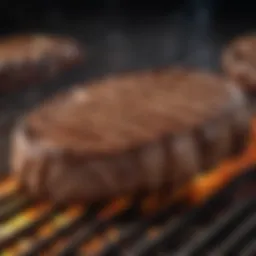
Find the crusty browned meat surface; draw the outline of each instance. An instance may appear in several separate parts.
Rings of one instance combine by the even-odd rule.
[[[192,179],[199,171],[204,171],[218,163],[222,160],[242,150],[246,146],[250,116],[245,98],[237,86],[217,75],[171,68],[163,70],[130,74],[117,77],[112,77],[93,82],[86,89],[83,85],[75,87],[71,90],[46,102],[22,119],[14,131],[12,139],[11,162],[11,168],[19,180],[21,185],[37,196],[43,195],[58,201],[66,201],[79,199],[91,201],[125,193],[137,192],[143,190],[155,190],[167,185],[175,189]]]
[[[33,34],[28,34],[26,35],[17,35],[5,37],[0,39],[0,91],[6,91],[16,89],[28,84],[40,81],[54,76],[63,71],[68,69],[81,62],[85,56],[81,46],[74,40],[70,38],[60,37],[51,35]]]
[[[222,64],[224,72],[238,83],[244,89],[249,92],[256,92],[256,35],[248,35],[241,37],[235,38],[226,48],[223,53],[222,60]]]

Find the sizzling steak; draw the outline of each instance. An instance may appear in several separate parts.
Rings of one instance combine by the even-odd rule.
[[[28,84],[37,82],[56,75],[62,71],[66,70],[81,62],[83,59],[83,53],[82,49],[76,41],[72,39],[55,36],[51,36],[36,34],[31,34],[29,35],[19,35],[6,37],[0,40],[0,91],[6,91],[21,87]]]
[[[24,117],[17,126],[12,136],[11,168],[20,181],[21,185],[26,188],[34,195],[43,195],[58,201],[66,201],[79,199],[92,201],[116,195],[141,191],[158,189],[166,185],[175,189],[189,181],[198,173],[206,170],[227,157],[239,152],[245,147],[248,131],[250,117],[245,99],[240,90],[235,85],[221,77],[211,74],[185,70],[176,68],[149,72],[144,72],[108,78],[93,82],[88,86],[78,86],[64,94],[58,96],[47,102]]]

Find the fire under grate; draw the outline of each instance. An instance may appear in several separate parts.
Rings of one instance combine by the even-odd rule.
[[[0,255],[34,255],[95,255],[103,256],[114,255],[135,256],[168,255],[186,256],[195,255],[234,255],[251,256],[256,255],[256,202],[255,198],[256,166],[252,166],[238,177],[233,179],[222,189],[205,201],[193,206],[184,205],[184,200],[165,200],[163,195],[157,195],[166,201],[153,206],[155,197],[150,194],[139,198],[121,198],[111,202],[98,203],[87,207],[79,205],[67,207],[34,202],[15,190],[15,182],[8,178],[0,183]]]

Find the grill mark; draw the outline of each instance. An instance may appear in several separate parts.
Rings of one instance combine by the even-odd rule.
[[[161,141],[159,141],[150,144],[142,148],[139,153],[139,159],[140,163],[141,171],[144,175],[143,175],[146,180],[146,182],[147,188],[152,189],[157,189],[162,185],[161,181],[161,177],[165,166],[165,161],[164,157],[163,148],[161,144]]]

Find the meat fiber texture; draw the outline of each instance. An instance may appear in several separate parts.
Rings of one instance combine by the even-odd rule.
[[[156,190],[167,187],[173,191],[189,182],[198,174],[216,165],[221,161],[240,152],[245,148],[249,131],[250,115],[246,99],[240,89],[232,82],[218,75],[179,68],[167,68],[167,69],[125,74],[75,86],[67,92],[58,95],[37,108],[20,120],[13,132],[11,147],[11,156],[10,165],[22,188],[30,192],[32,196],[49,198],[58,202],[68,202],[76,200],[89,201],[95,201],[124,194],[134,194],[142,192]]]

